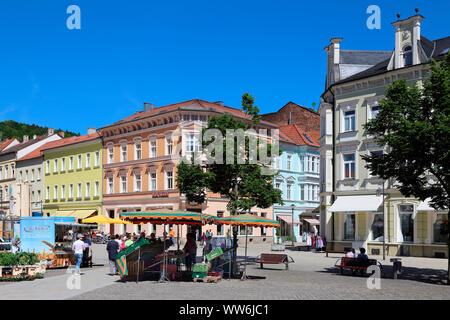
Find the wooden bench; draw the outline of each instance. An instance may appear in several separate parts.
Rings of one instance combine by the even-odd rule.
[[[293,263],[294,261],[291,257],[285,254],[272,254],[262,253],[259,257],[255,262],[260,264],[261,269],[263,269],[263,264],[285,264],[286,268],[284,269],[288,270],[288,267],[289,263]]]
[[[343,274],[344,269],[348,269],[352,270],[352,272],[353,276],[357,271],[360,271],[363,276],[367,271],[367,268],[372,265],[376,265],[379,264],[382,269],[382,265],[377,260],[373,259],[362,259],[354,258],[342,257],[336,261],[335,266],[336,267],[340,268],[340,273]]]

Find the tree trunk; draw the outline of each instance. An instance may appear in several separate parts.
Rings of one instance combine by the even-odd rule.
[[[237,257],[237,249],[238,245],[237,244],[238,228],[237,226],[233,226],[233,259],[232,266],[233,266],[232,271],[232,275],[233,277],[238,274]]]
[[[447,285],[450,285],[450,227],[447,222],[447,230],[449,234],[448,243],[448,253],[447,251],[448,257],[448,266],[447,281]],[[448,215],[448,220],[446,221],[450,221],[450,210],[449,208]]]

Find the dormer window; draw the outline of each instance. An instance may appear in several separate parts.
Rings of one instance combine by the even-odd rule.
[[[408,46],[404,48],[403,53],[403,59],[404,67],[409,66],[413,64],[412,47],[410,46]]]

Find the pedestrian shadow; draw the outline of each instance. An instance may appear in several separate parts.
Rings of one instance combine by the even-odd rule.
[[[430,284],[437,285],[446,285],[447,274],[447,270],[438,269],[424,268],[410,267],[406,267],[402,266],[402,270],[400,274],[398,274],[396,280],[402,281],[413,281]],[[363,277],[367,278],[371,276],[371,274],[362,275],[357,271],[353,276],[351,270],[345,269],[343,275],[340,274],[340,268],[336,267],[331,267],[315,272],[324,273],[335,274],[338,276],[359,277]],[[381,271],[381,279],[390,279],[394,280],[393,266],[389,265],[383,265]]]

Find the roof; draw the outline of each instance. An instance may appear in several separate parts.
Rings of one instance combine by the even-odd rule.
[[[321,132],[310,131],[312,132],[307,132],[303,131],[300,127],[295,124],[283,126],[279,126],[280,132],[280,140],[282,131],[293,143],[300,145],[306,145],[310,146],[319,147],[318,138]],[[291,141],[286,141],[289,142]]]
[[[43,156],[42,150],[48,145],[53,142],[49,142],[45,144],[38,148],[21,158],[17,159],[17,161],[27,160],[37,158]]]
[[[7,138],[3,140],[0,145],[0,151],[3,150],[9,145],[16,140],[17,142],[18,140],[16,138],[8,139]]]
[[[4,151],[0,152],[0,155],[2,155],[16,152],[37,142],[43,140],[48,137],[48,134],[44,134],[46,135],[39,136],[38,135],[36,139],[32,139],[26,142],[23,142],[17,145],[11,147]]]
[[[439,61],[443,59],[445,55],[445,50],[450,48],[450,36],[432,41],[423,36],[421,36],[420,44],[428,58],[432,58]],[[340,84],[377,75],[382,74],[388,71],[388,67],[391,57],[388,58],[361,72],[357,73],[334,84]]]
[[[120,124],[140,119],[161,113],[161,112],[165,112],[184,109],[195,104],[198,104],[204,108],[223,113],[227,113],[243,118],[250,120],[253,118],[241,110],[235,108],[229,107],[199,99],[193,99],[186,101],[177,103],[159,107],[153,109],[147,112],[138,112],[130,116],[113,123],[102,128],[101,129]]]
[[[374,65],[379,63],[385,60],[390,58],[392,54],[392,51],[377,51],[355,50],[340,50],[339,63],[344,64],[367,65]]]
[[[41,151],[62,147],[75,144],[89,141],[101,138],[102,134],[98,132],[96,132],[91,134],[80,136],[76,136],[65,138],[63,139],[50,142],[44,145],[46,147],[41,149]]]
[[[264,117],[270,115],[272,115],[278,113],[282,110],[287,107],[292,106],[298,107],[315,114],[318,115],[319,115],[319,112],[311,108],[299,105],[291,101],[290,101],[287,103],[281,108],[277,111],[275,112],[267,113],[260,116]]]

